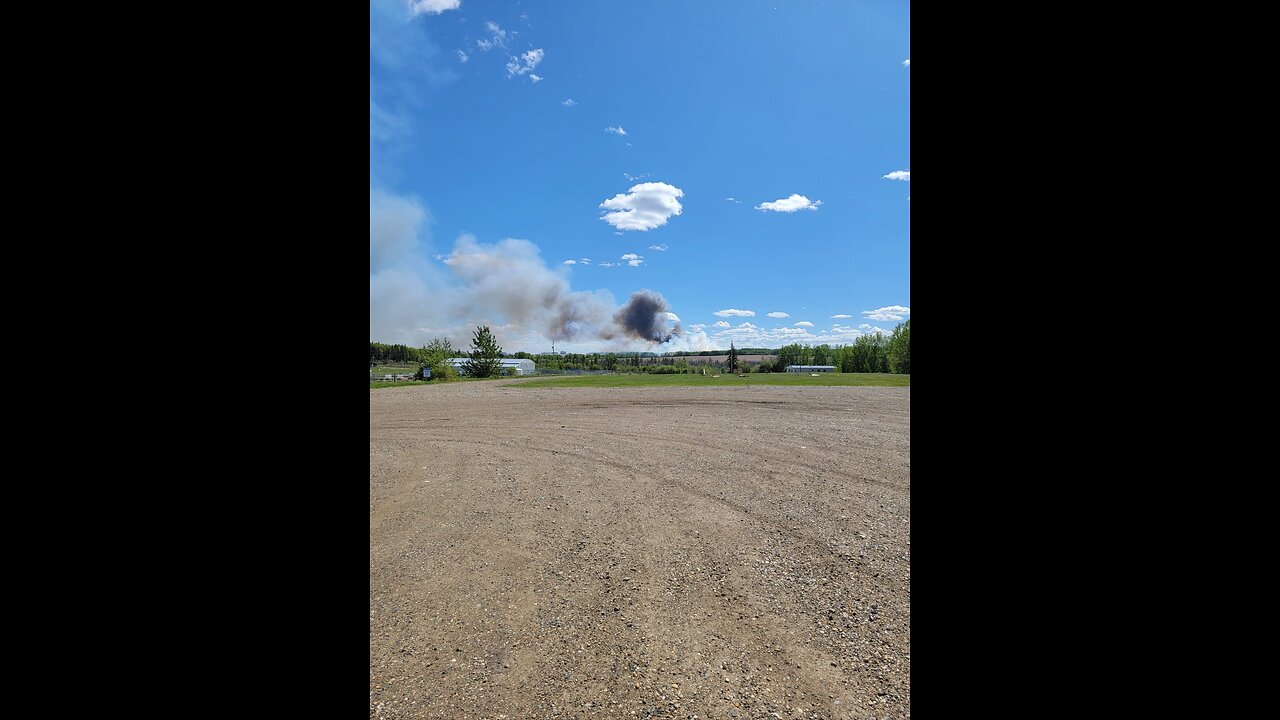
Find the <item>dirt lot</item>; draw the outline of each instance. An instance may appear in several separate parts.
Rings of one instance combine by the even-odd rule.
[[[910,716],[910,388],[786,387],[518,388],[506,380],[370,390],[370,716],[381,718],[897,718]]]

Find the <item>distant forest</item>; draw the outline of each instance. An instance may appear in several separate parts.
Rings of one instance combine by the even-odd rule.
[[[910,374],[910,319],[896,326],[890,335],[877,334],[860,336],[850,345],[787,345],[777,349],[748,347],[736,348],[739,367],[748,372],[782,372],[787,365],[832,365],[842,372],[874,372]],[[703,367],[726,369],[727,360],[690,363],[685,358],[728,355],[728,350],[713,351],[656,353],[652,352],[569,353],[561,354],[500,353],[502,357],[531,359],[540,370],[566,371],[583,370],[660,373],[700,372]],[[453,348],[448,341],[436,338],[428,345],[418,348],[398,344],[370,343],[370,366],[392,364],[437,366],[445,357],[466,357],[468,350]],[[742,359],[746,355],[774,356],[756,363]]]

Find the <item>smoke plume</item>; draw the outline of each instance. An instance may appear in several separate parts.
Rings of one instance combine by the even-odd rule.
[[[667,343],[684,331],[678,321],[672,330],[668,331],[666,325],[668,306],[666,300],[658,293],[648,290],[640,290],[632,294],[626,304],[613,315],[613,321],[625,335],[660,344]]]
[[[576,291],[569,286],[569,267],[548,267],[533,242],[510,238],[494,244],[482,244],[470,235],[461,235],[448,255],[433,255],[428,230],[430,212],[414,199],[372,191],[370,201],[370,340],[423,346],[434,337],[446,337],[457,347],[467,347],[476,325],[489,325],[506,350],[542,351],[549,343],[571,343],[582,351],[708,349],[705,332],[685,332],[663,296],[651,290],[635,291],[621,308],[608,290]]]

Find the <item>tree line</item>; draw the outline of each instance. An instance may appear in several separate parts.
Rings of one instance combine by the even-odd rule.
[[[842,372],[869,372],[910,374],[910,319],[898,325],[888,337],[880,333],[860,336],[852,344],[811,346],[794,343],[775,350],[767,348],[737,348],[731,343],[730,351],[714,351],[656,354],[652,352],[631,352],[536,354],[524,352],[504,353],[487,326],[477,327],[468,358],[468,374],[479,378],[501,373],[499,358],[531,359],[540,370],[580,370],[668,374],[698,373],[703,367],[744,372],[783,372],[788,365],[832,365]],[[448,339],[436,338],[419,349],[400,344],[370,343],[370,364],[407,363],[429,368],[433,379],[457,378],[457,371],[445,361],[449,358],[463,355],[463,351],[454,348]],[[728,355],[728,362],[714,361],[706,365],[692,365],[681,358]],[[753,363],[741,360],[741,355],[768,355],[776,357]]]

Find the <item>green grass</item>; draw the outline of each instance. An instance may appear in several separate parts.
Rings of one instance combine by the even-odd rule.
[[[410,386],[419,385],[426,385],[431,383],[425,381],[370,381],[370,389],[378,389],[390,387]]]
[[[551,378],[542,378],[516,383],[521,387],[622,387],[645,386],[699,386],[766,385],[805,386],[910,386],[910,375],[874,373],[823,373],[816,377],[798,373],[759,373],[739,377],[723,373],[717,379],[711,375],[652,375],[646,374],[567,376]]]
[[[370,372],[376,376],[380,375],[403,374],[413,374],[419,369],[417,365],[407,366],[409,365],[379,365],[370,368]]]

